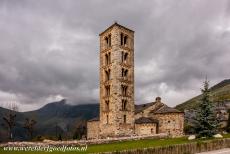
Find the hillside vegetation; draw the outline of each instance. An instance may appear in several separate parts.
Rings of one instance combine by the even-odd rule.
[[[34,129],[34,137],[39,136],[43,136],[54,137],[61,134],[63,139],[68,138],[72,139],[75,132],[78,126],[83,125],[84,127],[86,121],[99,115],[99,104],[89,104],[75,105],[71,105],[67,104],[65,100],[60,100],[62,101],[50,103],[37,110],[26,112],[16,112],[16,118],[15,122],[16,124],[13,130],[14,134],[14,140],[23,140],[27,139],[26,131],[23,127],[26,118],[34,119],[37,122]],[[4,123],[3,118],[4,115],[8,114],[10,110],[0,107],[0,142],[6,140],[6,128],[2,124]]]
[[[211,90],[211,98],[214,103],[216,102],[229,101],[230,101],[230,79],[225,79],[227,80],[224,80],[210,88]],[[183,103],[176,106],[176,109],[183,111],[186,109],[196,109],[194,108],[198,107],[200,101],[199,100],[201,99],[201,95],[199,95]]]

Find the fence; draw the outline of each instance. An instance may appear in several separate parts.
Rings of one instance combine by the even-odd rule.
[[[230,139],[217,139],[219,140],[201,141],[191,143],[174,145],[159,147],[142,149],[130,150],[123,151],[117,152],[112,152],[100,153],[103,154],[194,154],[196,153],[208,151],[221,149],[224,148],[229,148],[230,146]]]

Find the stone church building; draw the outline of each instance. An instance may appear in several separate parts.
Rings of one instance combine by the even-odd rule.
[[[161,102],[161,98],[157,97],[154,102],[139,105],[135,105],[134,100],[134,31],[116,23],[115,23],[99,35],[100,37],[100,109],[99,118],[90,119],[87,123],[87,139],[95,139],[100,138],[142,135],[151,135],[161,133],[167,133],[172,136],[179,136],[183,135],[184,119],[184,113],[172,108]]]

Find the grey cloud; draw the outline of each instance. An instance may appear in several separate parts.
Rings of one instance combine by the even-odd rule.
[[[136,103],[144,103],[148,101],[152,101],[156,96],[160,95],[168,105],[176,105],[199,93],[199,89],[206,74],[213,84],[229,77],[229,73],[225,67],[230,65],[229,56],[230,31],[229,14],[230,3],[226,0],[220,1],[209,0],[199,1],[168,1],[156,0],[143,3],[141,0],[116,1],[100,0],[82,0],[78,1],[72,0],[49,0],[51,1],[41,0],[34,1],[24,0],[20,1],[14,0],[0,0],[0,101],[6,101],[12,97],[20,103],[25,105],[30,105],[29,109],[43,105],[45,101],[49,100],[57,96],[61,96],[65,97],[74,103],[98,102],[99,72],[99,42],[98,34],[113,23],[116,20],[121,24],[135,30],[135,86]]]

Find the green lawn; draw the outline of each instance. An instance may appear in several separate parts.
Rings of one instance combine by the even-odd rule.
[[[199,139],[191,141],[188,141],[187,138],[183,137],[179,138],[169,139],[146,139],[142,140],[126,141],[113,143],[107,144],[93,145],[89,145],[87,151],[83,152],[75,152],[77,151],[71,152],[56,152],[58,151],[52,152],[36,152],[12,151],[5,151],[2,149],[0,149],[0,154],[24,154],[24,153],[28,154],[37,153],[37,154],[44,153],[50,153],[54,154],[59,153],[89,153],[100,152],[115,151],[119,151],[131,149],[139,149],[151,147],[168,146],[168,145],[181,144],[200,141],[199,142],[210,140],[212,139]],[[230,134],[226,134],[225,136],[224,134],[224,138],[230,138]]]

